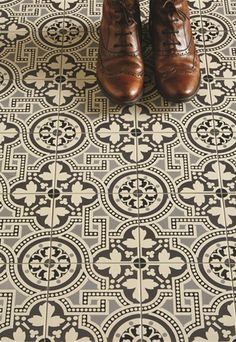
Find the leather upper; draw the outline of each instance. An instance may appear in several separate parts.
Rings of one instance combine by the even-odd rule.
[[[103,7],[103,15],[101,23],[98,61],[97,66],[97,76],[100,83],[109,96],[117,102],[132,102],[141,95],[143,86],[144,69],[141,51],[141,25],[138,1],[134,0],[104,0]]]
[[[150,5],[150,27],[151,39],[153,47],[155,71],[158,88],[162,95],[169,99],[176,101],[184,100],[193,96],[196,92],[199,86],[200,76],[199,60],[192,35],[188,5],[186,0],[151,0]]]

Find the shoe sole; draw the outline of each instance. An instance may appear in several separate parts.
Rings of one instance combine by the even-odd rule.
[[[114,104],[123,105],[131,105],[135,104],[138,100],[140,100],[143,94],[143,92],[141,92],[141,94],[133,100],[131,101],[120,101],[116,99],[113,98],[103,87],[101,83],[97,77],[97,81],[99,86],[109,100],[111,100]]]

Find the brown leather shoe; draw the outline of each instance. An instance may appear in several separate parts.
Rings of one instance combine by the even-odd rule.
[[[104,0],[103,7],[103,15],[100,30],[100,39],[97,66],[97,77],[100,84],[108,96],[115,102],[119,104],[131,104],[138,100],[142,94],[144,79],[144,69],[141,51],[141,30],[140,13],[138,0]]]
[[[155,70],[157,86],[161,95],[170,101],[179,102],[184,102],[192,99],[198,90],[200,83],[200,75],[199,60],[194,43],[190,23],[190,18],[187,0],[150,0],[150,31],[154,54],[155,62]]]

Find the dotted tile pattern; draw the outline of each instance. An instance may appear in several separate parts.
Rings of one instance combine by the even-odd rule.
[[[152,50],[148,33],[148,0],[140,1],[143,30],[143,54],[145,62],[145,86],[143,98],[133,106],[118,106],[111,102],[98,87],[95,74],[102,4],[101,0],[1,0],[0,13],[0,341],[39,342],[236,342],[236,336],[236,110],[236,2],[232,0],[190,0],[191,22],[195,41],[201,61],[202,80],[198,95],[191,101],[182,105],[168,102],[158,94],[153,76]]]

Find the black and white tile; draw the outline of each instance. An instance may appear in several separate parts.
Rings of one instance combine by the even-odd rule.
[[[199,91],[193,100],[184,104],[171,103],[162,98],[156,89],[153,71],[152,51],[148,31],[149,1],[140,0],[143,25],[143,51],[146,67],[144,96],[135,106],[118,106],[105,97],[96,80],[96,65],[102,0],[87,1],[77,0],[2,0],[0,12],[0,302],[0,342],[166,342],[205,341],[234,342],[236,338],[236,163],[236,109],[235,104],[236,2],[227,0],[189,0],[194,38],[201,60],[202,79]]]

